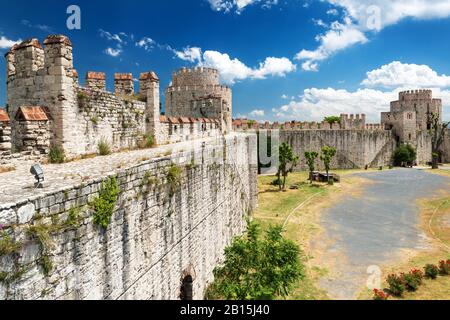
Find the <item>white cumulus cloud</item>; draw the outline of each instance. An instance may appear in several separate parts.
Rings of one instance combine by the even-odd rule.
[[[0,49],[8,49],[15,45],[16,44],[21,42],[23,40],[13,40],[9,39],[4,36],[1,36],[0,39]]]
[[[407,18],[422,19],[435,19],[446,18],[450,16],[450,1],[446,0],[374,0],[370,1],[362,0],[324,0],[335,7],[327,11],[330,16],[338,15],[337,8],[342,10],[344,17],[342,21],[336,21],[331,25],[330,29],[323,34],[316,37],[319,42],[319,46],[313,50],[302,49],[296,56],[296,59],[304,61],[302,65],[303,70],[308,71],[317,71],[319,62],[329,58],[331,56],[354,45],[368,43],[368,36],[373,33],[381,30],[388,26],[393,25]]]
[[[258,3],[261,4],[261,8],[269,8],[273,6],[278,4],[278,0],[207,0],[210,4],[211,8],[216,11],[222,11],[227,13],[234,10],[239,14],[248,6]]]
[[[359,30],[348,20],[344,23],[334,22],[331,27],[331,29],[324,34],[316,37],[316,40],[320,42],[320,46],[314,50],[301,50],[295,57],[296,60],[304,61],[301,68],[306,71],[318,71],[318,62],[328,58],[339,51],[360,43],[364,43],[368,41],[364,33]]]
[[[281,58],[269,57],[256,68],[251,68],[236,58],[232,59],[228,54],[215,51],[205,51],[201,65],[218,69],[223,81],[228,84],[233,84],[237,81],[247,79],[264,79],[269,76],[274,76],[283,77],[287,74],[296,70],[296,66],[287,58]]]
[[[327,116],[345,114],[366,114],[368,122],[380,122],[380,113],[384,111],[389,111],[390,102],[396,99],[398,95],[398,90],[386,92],[370,89],[360,89],[353,92],[345,90],[340,90],[332,88],[323,89],[313,88],[304,90],[302,97],[297,101],[293,101],[272,110],[275,119],[282,121],[289,121],[293,120],[304,121],[321,121]]]
[[[173,51],[178,58],[185,61],[188,61],[192,63],[197,62],[201,62],[202,60],[202,52],[201,48],[195,47],[187,47],[180,51],[174,50]]]
[[[260,110],[256,109],[249,113],[249,116],[252,117],[256,118],[260,118],[265,116],[265,112],[264,110]]]
[[[134,44],[137,46],[137,47],[145,49],[147,51],[149,51],[153,49],[156,44],[156,42],[152,39],[148,37],[145,37],[143,38]]]
[[[450,87],[450,76],[440,75],[435,71],[426,65],[409,64],[405,64],[398,61],[394,61],[375,70],[373,70],[367,73],[367,77],[361,84],[368,87],[384,87],[388,88],[399,87],[409,87],[413,88],[422,87],[430,87],[434,88],[439,87],[443,88]]]
[[[105,48],[105,53],[110,56],[114,57],[118,57],[123,52],[122,49],[118,48],[116,49],[109,47],[106,50]]]

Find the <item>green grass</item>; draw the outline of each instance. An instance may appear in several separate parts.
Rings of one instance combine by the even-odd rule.
[[[254,213],[254,217],[261,225],[264,230],[271,224],[284,224],[286,220],[292,212],[295,209],[306,200],[312,196],[317,195],[317,200],[326,198],[330,191],[325,185],[319,184],[310,185],[307,179],[308,173],[304,172],[290,174],[287,180],[287,190],[284,192],[280,192],[277,187],[270,184],[277,178],[273,176],[259,176],[259,204],[258,208]],[[292,214],[286,226],[285,232],[285,236],[299,244],[300,248],[305,251],[308,241],[319,228],[315,224],[308,211],[308,204],[305,207]],[[315,266],[309,267],[308,262],[306,262],[308,266],[306,271],[308,276],[299,282],[293,293],[288,299],[291,300],[310,300],[327,299],[326,292],[316,287],[316,281],[328,271],[326,271]],[[292,190],[288,188],[293,185],[298,185],[300,189]]]

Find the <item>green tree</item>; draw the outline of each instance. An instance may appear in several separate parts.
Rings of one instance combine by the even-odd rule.
[[[336,116],[328,116],[330,117],[326,117],[323,119],[331,125],[335,123],[340,123],[341,120],[340,117]]]
[[[333,182],[330,178],[329,172],[332,159],[335,157],[336,153],[337,153],[336,148],[328,146],[324,146],[322,149],[322,154],[320,157],[320,158],[324,164],[327,176],[328,184],[332,184]]]
[[[309,168],[309,178],[311,185],[313,182],[313,173],[315,170],[315,162],[319,155],[317,152],[311,151],[313,152],[305,152],[305,156],[307,164]]]
[[[406,165],[408,166],[412,166],[416,160],[417,154],[415,150],[411,145],[407,144],[401,144],[394,152],[393,158],[395,167],[396,166],[402,166]]]
[[[440,150],[446,134],[446,129],[448,129],[450,125],[450,122],[443,123],[441,122],[439,114],[433,113],[429,116],[429,120],[428,122],[430,130],[429,131],[432,141],[432,169],[439,169],[439,158]]]
[[[257,123],[255,120],[248,120],[247,125],[248,125],[248,129],[253,129],[254,125]]]
[[[207,292],[207,298],[212,299],[241,300],[270,300],[279,297],[286,297],[291,293],[296,283],[304,277],[303,254],[294,242],[282,237],[282,226],[270,226],[262,238],[259,224],[250,223],[246,235],[235,239],[232,245],[225,249],[225,263],[214,270],[215,279]]]
[[[283,143],[279,148],[279,166],[277,174],[277,177],[279,184],[280,191],[285,190],[286,186],[286,182],[288,174],[293,171],[294,167],[297,165],[299,158],[294,152],[291,146],[287,143]],[[283,177],[283,180],[280,178]]]

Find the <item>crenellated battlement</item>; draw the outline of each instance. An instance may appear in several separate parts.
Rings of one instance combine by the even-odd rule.
[[[373,131],[385,130],[384,126],[381,124],[366,124],[366,130]]]
[[[210,68],[197,67],[195,68],[184,68],[177,71],[173,73],[172,80],[172,86],[177,87],[181,86],[204,85],[219,85],[220,83],[218,70]]]
[[[227,86],[223,85],[193,85],[191,86],[176,86],[178,87],[171,86],[167,88],[166,89],[166,93],[175,92],[179,92],[186,91],[184,92],[197,91],[202,91],[200,90],[227,93],[231,92],[231,88]]]
[[[341,114],[340,119],[340,125],[341,129],[365,129],[366,119],[366,115],[364,114],[349,114],[351,115],[345,114]]]
[[[431,100],[432,98],[432,90],[429,90],[422,89],[418,90],[412,90],[404,91],[399,93],[399,101],[423,100]]]
[[[5,56],[6,61],[8,118],[10,122],[11,131],[2,128],[2,143],[8,139],[12,142],[11,150],[18,150],[25,145],[32,155],[45,157],[51,148],[56,147],[63,149],[68,159],[88,153],[96,152],[100,139],[105,139],[114,151],[123,148],[134,148],[142,143],[143,136],[153,136],[154,143],[161,144],[196,139],[231,132],[232,93],[230,88],[219,84],[219,71],[209,68],[182,69],[174,73],[175,85],[166,90],[170,94],[167,111],[168,122],[161,121],[160,80],[154,71],[141,73],[139,80],[140,93],[136,95],[134,85],[135,79],[132,73],[114,73],[114,92],[108,92],[106,87],[107,77],[106,72],[88,71],[85,75],[84,84],[80,85],[78,73],[73,66],[73,51],[70,39],[62,35],[50,35],[41,44],[37,38],[31,38],[13,46]],[[29,106],[33,106],[34,110],[45,110],[47,117],[45,121],[19,116]],[[184,121],[189,118],[204,119],[204,121]],[[37,143],[29,144],[30,136]],[[179,119],[180,124],[170,120]]]

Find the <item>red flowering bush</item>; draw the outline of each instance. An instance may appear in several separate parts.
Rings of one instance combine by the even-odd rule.
[[[387,294],[383,291],[382,290],[374,289],[374,295],[373,300],[388,300],[389,296],[389,294]]]
[[[423,275],[422,271],[417,270],[413,269],[415,270],[411,270],[408,274],[401,274],[404,283],[407,290],[412,292],[417,291],[417,290],[422,283]]]
[[[425,275],[428,279],[436,279],[439,273],[439,269],[436,265],[428,264],[424,267]]]
[[[442,260],[444,261],[440,261],[439,266],[439,270],[440,274],[445,276],[446,275],[450,275],[450,260],[445,260],[447,261]]]
[[[404,281],[403,276],[399,276],[394,274],[392,274],[387,277],[387,282],[389,286],[389,292],[393,295],[399,297],[401,297],[405,290],[405,285]]]

